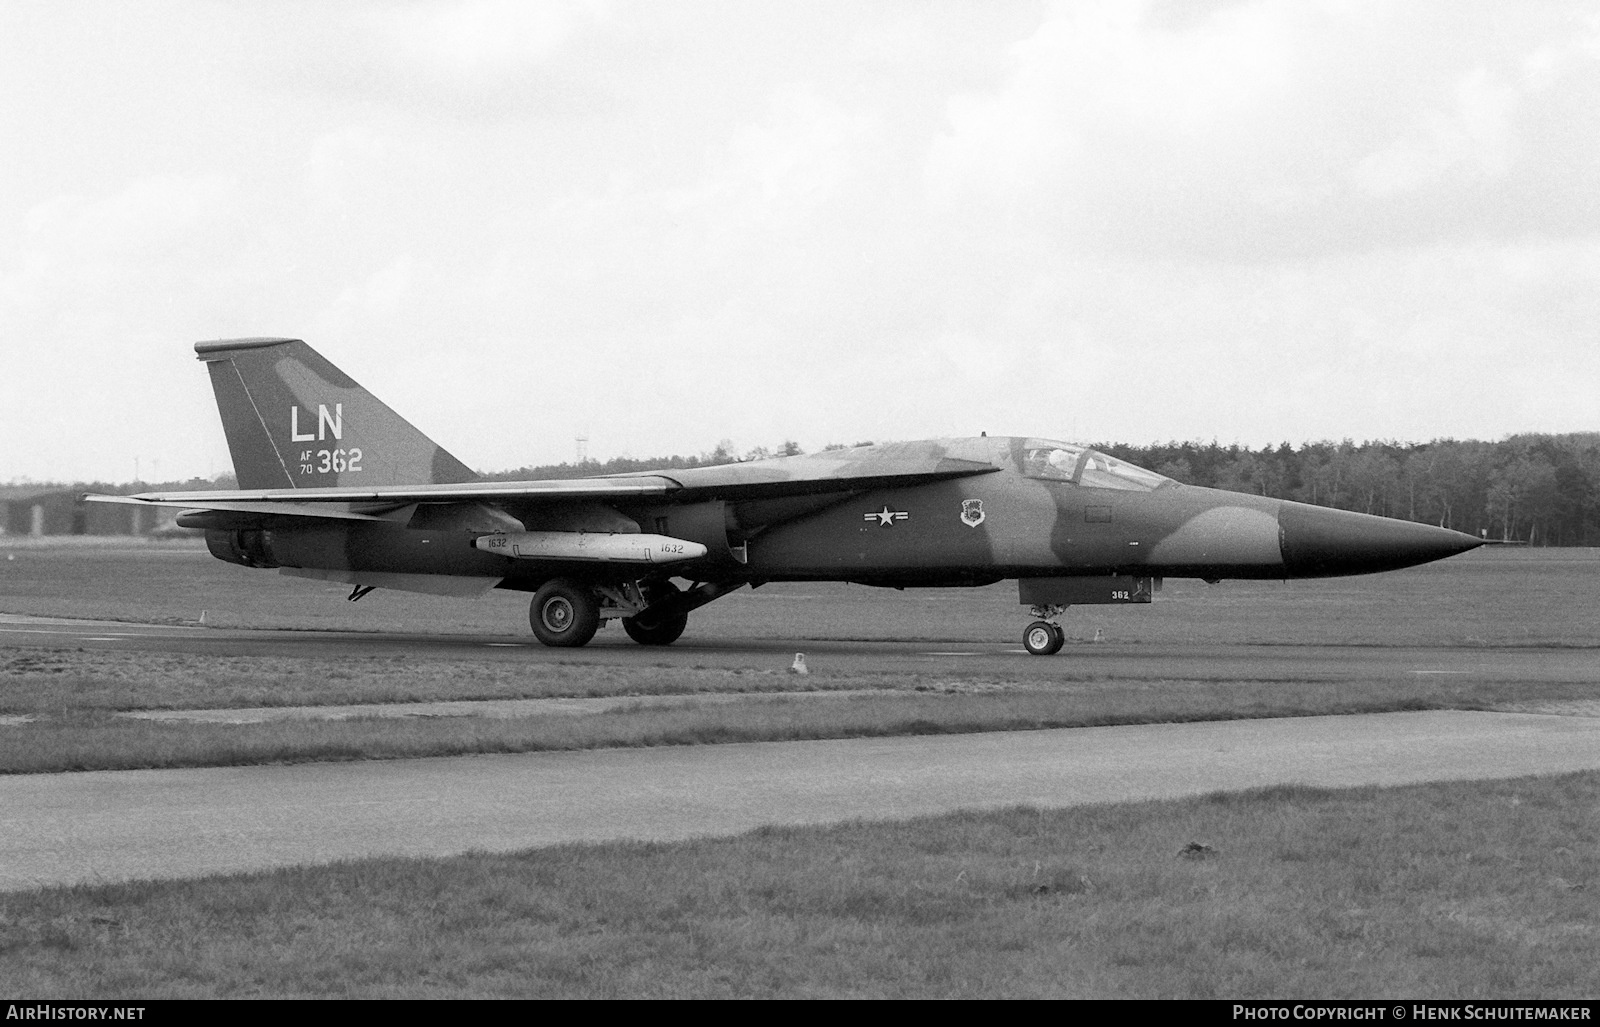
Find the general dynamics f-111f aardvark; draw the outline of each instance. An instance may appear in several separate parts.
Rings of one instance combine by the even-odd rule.
[[[1149,603],[1165,577],[1279,579],[1357,574],[1407,567],[1470,550],[1481,543],[1469,535],[1427,525],[1179,483],[1080,445],[1026,437],[986,437],[894,443],[723,465],[545,481],[486,482],[300,340],[263,338],[201,342],[194,348],[209,371],[240,486],[238,490],[85,497],[90,500],[185,508],[177,523],[205,530],[209,550],[224,562],[352,585],[352,601],[379,587],[446,595],[478,595],[496,587],[532,593],[530,622],[537,639],[549,646],[583,646],[605,620],[620,619],[628,636],[645,645],[669,645],[682,634],[691,611],[739,588],[775,581],[841,581],[888,587],[978,586],[1013,577],[1034,621],[1023,632],[1028,652],[1051,655],[1063,646],[1057,617],[1071,604]]]

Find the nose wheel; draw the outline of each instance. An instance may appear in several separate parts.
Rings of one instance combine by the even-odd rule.
[[[1041,620],[1031,623],[1024,632],[1023,643],[1029,653],[1035,655],[1052,655],[1059,651],[1064,643],[1064,630],[1057,624]]]

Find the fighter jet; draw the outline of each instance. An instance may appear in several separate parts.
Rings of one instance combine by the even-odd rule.
[[[178,524],[203,529],[211,554],[229,563],[352,586],[352,602],[378,587],[444,595],[475,595],[496,588],[528,592],[533,635],[548,646],[582,647],[607,620],[618,619],[634,642],[659,647],[679,639],[693,610],[742,587],[778,581],[842,581],[889,588],[979,586],[1013,578],[1031,619],[1022,634],[1027,652],[1046,656],[1062,649],[1060,616],[1071,605],[1149,603],[1166,577],[1278,579],[1350,575],[1409,567],[1474,549],[1482,540],[1440,527],[1183,484],[1079,444],[1029,437],[978,437],[891,443],[716,466],[541,481],[485,481],[299,339],[253,338],[199,342],[194,348],[209,372],[238,479],[238,490],[84,497],[91,501],[183,508]]]

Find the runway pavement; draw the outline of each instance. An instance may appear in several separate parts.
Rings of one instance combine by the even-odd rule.
[[[745,744],[306,765],[14,776],[0,779],[0,889],[127,879],[184,877],[384,854],[435,855],[614,839],[671,839],[735,833],[769,824],[819,824],[857,818],[878,819],[1027,804],[1043,807],[1172,797],[1284,783],[1330,786],[1387,785],[1600,769],[1600,718],[1436,711],[1432,712],[938,736]]]

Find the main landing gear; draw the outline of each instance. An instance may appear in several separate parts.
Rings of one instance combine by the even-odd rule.
[[[1033,616],[1040,618],[1029,625],[1023,634],[1023,645],[1031,655],[1054,655],[1064,646],[1064,630],[1052,619],[1043,619],[1056,617],[1065,611],[1064,607],[1052,605],[1045,606],[1035,605],[1030,610]]]
[[[548,580],[535,591],[529,610],[530,627],[541,643],[554,647],[580,647],[591,641],[604,620],[619,619],[629,637],[643,646],[665,646],[675,642],[686,628],[689,612],[743,586],[741,582],[702,582],[683,592],[670,580],[621,582],[600,584],[565,578]]]
[[[677,640],[686,628],[688,617],[687,611],[678,613],[664,612],[656,605],[679,594],[680,590],[671,581],[665,581],[644,586],[640,591],[647,605],[645,610],[633,616],[622,618],[622,626],[630,638],[641,645],[654,646],[667,646]]]
[[[1023,643],[1029,653],[1035,655],[1053,655],[1064,646],[1064,630],[1057,624],[1041,620],[1031,623],[1024,632]]]
[[[566,579],[549,580],[535,592],[530,608],[529,619],[534,635],[545,645],[555,647],[580,647],[588,643],[598,630],[601,621],[599,600],[594,590]]]

